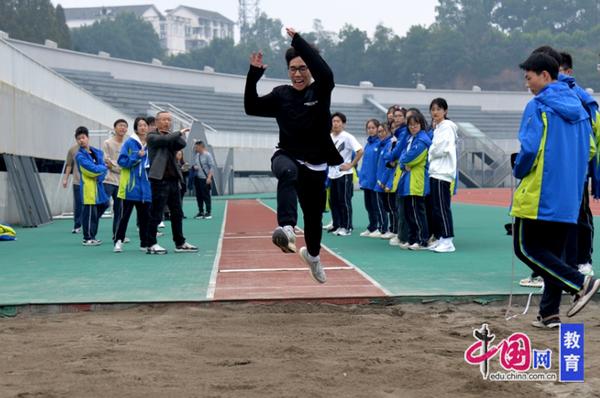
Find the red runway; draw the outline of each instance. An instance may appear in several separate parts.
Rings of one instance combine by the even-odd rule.
[[[213,289],[208,292],[216,300],[322,299],[354,299],[382,297],[387,295],[377,284],[355,267],[324,248],[321,252],[321,259],[327,274],[327,283],[321,284],[312,279],[307,265],[303,263],[298,254],[285,254],[271,242],[271,233],[277,225],[275,212],[255,200],[237,200],[228,202],[220,256],[217,261],[217,268],[213,270]],[[297,241],[298,249],[304,245],[303,235],[299,233]]]

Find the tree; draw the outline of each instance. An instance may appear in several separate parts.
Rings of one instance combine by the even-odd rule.
[[[155,58],[161,59],[164,53],[160,44],[160,40],[152,25],[131,13],[121,13],[112,18],[107,18],[90,25],[72,30],[73,47],[75,50],[94,54],[100,51],[106,51],[114,57],[148,62]]]
[[[43,43],[47,38],[56,42],[62,47],[70,49],[70,35],[64,19],[64,13],[59,5],[56,10],[49,0],[4,0],[0,2],[0,29],[8,33],[12,38],[37,43]]]

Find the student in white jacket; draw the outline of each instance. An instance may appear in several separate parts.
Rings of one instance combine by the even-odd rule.
[[[435,98],[430,105],[430,111],[435,128],[433,132],[432,144],[429,149],[429,164],[430,190],[432,209],[431,231],[437,240],[431,243],[428,247],[433,251],[441,253],[454,252],[455,248],[453,242],[454,233],[451,209],[451,195],[457,172],[457,156],[456,145],[458,128],[455,123],[447,119],[448,105],[444,98]]]

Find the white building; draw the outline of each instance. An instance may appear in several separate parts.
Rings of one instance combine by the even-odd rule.
[[[186,6],[180,6],[162,13],[153,5],[120,6],[110,6],[79,8],[64,8],[67,26],[72,29],[88,25],[106,18],[111,18],[120,13],[132,13],[150,23],[159,37],[163,46],[169,55],[175,55],[187,52],[193,49],[207,46],[214,38],[234,38],[234,22],[219,13]]]

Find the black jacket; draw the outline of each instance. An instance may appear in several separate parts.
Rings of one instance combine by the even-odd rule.
[[[279,128],[279,147],[296,159],[314,164],[326,163],[330,165],[340,165],[343,160],[333,143],[330,136],[331,128],[331,116],[330,112],[331,98],[331,93],[335,85],[332,71],[316,50],[311,47],[300,35],[296,34],[292,41],[292,45],[307,65],[314,79],[313,83],[300,92],[289,85],[283,85],[274,88],[271,93],[261,97],[257,95],[256,84],[264,73],[264,69],[251,66],[247,76],[244,99],[245,112],[249,115],[267,117],[274,117],[277,121]]]
[[[182,184],[184,181],[180,168],[177,164],[175,158],[176,152],[186,147],[186,142],[183,136],[179,133],[171,133],[165,134],[158,132],[150,132],[147,137],[147,143],[150,166],[149,179],[162,180],[168,162],[170,162],[171,167],[175,170]]]

